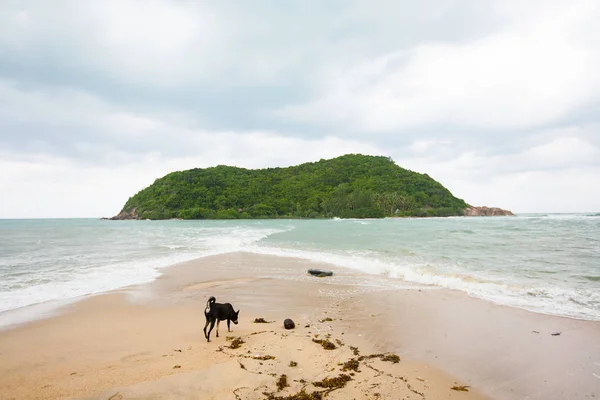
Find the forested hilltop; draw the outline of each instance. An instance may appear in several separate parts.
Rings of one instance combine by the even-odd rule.
[[[442,185],[425,174],[416,173],[400,167],[387,157],[349,154],[337,158],[282,168],[272,168],[253,170],[222,165],[204,169],[195,169],[170,173],[136,194],[127,201],[123,209],[114,219],[226,219],[249,218],[374,218],[390,216],[448,216],[463,215],[468,205],[461,199],[456,198]]]

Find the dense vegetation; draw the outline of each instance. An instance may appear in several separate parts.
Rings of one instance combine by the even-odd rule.
[[[390,158],[350,154],[333,159],[283,168],[273,168],[254,170],[225,166],[174,172],[156,180],[153,184],[137,193],[127,201],[120,215],[144,219],[167,219],[171,218],[194,219],[278,218],[319,218],[323,217],[368,218],[391,216],[443,216],[462,215],[467,205],[463,200],[456,198],[442,185],[425,174],[421,174],[398,167]]]

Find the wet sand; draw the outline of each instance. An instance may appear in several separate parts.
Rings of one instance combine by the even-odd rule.
[[[64,308],[59,316],[37,321],[0,333],[0,391],[2,399],[230,399],[286,398],[303,392],[333,399],[407,398],[412,399],[587,399],[600,396],[600,348],[600,325],[596,323],[544,316],[490,304],[449,291],[398,287],[382,277],[368,276],[292,258],[235,253],[205,258],[166,269],[164,275],[152,283],[89,298]],[[203,334],[205,304],[211,294],[220,302],[231,302],[240,312],[240,321],[229,334],[225,323],[220,324],[220,335],[207,344]],[[305,273],[307,268],[336,269],[336,276],[317,279]],[[341,388],[323,388],[314,384],[333,377]],[[283,318],[292,318],[296,324],[294,331],[282,328]],[[336,348],[328,351],[312,339],[330,341]],[[285,373],[289,385],[278,390],[277,383]],[[232,339],[242,339],[240,348],[230,348]],[[273,322],[265,324],[252,323],[259,316]],[[468,392],[451,389],[468,385]],[[553,331],[562,331],[560,336],[550,336]],[[394,362],[393,353],[401,357],[399,362]]]

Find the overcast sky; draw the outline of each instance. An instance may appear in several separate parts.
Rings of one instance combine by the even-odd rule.
[[[316,1],[56,0],[2,0],[0,8],[0,218],[113,216],[130,196],[170,171],[223,164],[252,168],[286,166],[351,153],[391,156],[402,167],[428,174],[472,205],[500,206],[518,212],[584,212],[600,210],[600,1],[504,1],[426,1]]]

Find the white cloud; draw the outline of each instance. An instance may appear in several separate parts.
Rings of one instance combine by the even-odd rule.
[[[250,132],[186,132],[196,137],[195,156],[166,156],[157,151],[135,155],[119,152],[112,153],[112,149],[101,149],[106,158],[105,163],[92,165],[78,162],[71,159],[32,154],[12,155],[0,153],[0,185],[3,189],[3,195],[0,199],[0,218],[77,217],[91,217],[110,216],[117,213],[128,198],[160,177],[174,171],[225,164],[249,168],[257,168],[292,165],[352,153],[383,154],[382,150],[371,144],[332,137],[322,139],[308,140],[280,136],[274,133]],[[84,153],[96,151],[95,145],[88,149],[82,144]]]
[[[568,211],[600,209],[597,185],[600,166],[600,120],[593,103],[600,101],[600,31],[596,28],[600,7],[597,1],[511,1],[471,5],[453,2],[382,2],[378,8],[363,3],[336,5],[317,3],[280,6],[189,2],[172,0],[84,2],[69,0],[50,2],[23,0],[0,5],[0,152],[0,217],[49,216],[98,216],[115,214],[130,195],[170,171],[223,164],[252,168],[291,165],[349,153],[390,155],[403,167],[427,173],[472,204],[503,206],[518,211]]]
[[[128,0],[93,2],[68,1],[14,4],[11,8],[9,4],[0,17],[0,43],[29,62],[33,62],[40,57],[50,57],[49,62],[59,62],[66,68],[75,68],[87,72],[110,74],[114,78],[123,81],[166,86],[187,83],[192,79],[198,81],[206,79],[205,74],[212,74],[218,69],[220,60],[214,59],[225,39],[222,28],[226,26],[211,10],[194,2],[177,2],[166,0]]]
[[[430,42],[417,44],[409,50],[397,50],[373,59],[366,59],[354,65],[333,65],[326,70],[317,84],[322,88],[317,98],[307,104],[284,107],[278,115],[319,124],[326,123],[372,131],[393,131],[418,127],[436,126],[442,129],[448,125],[473,129],[511,129],[541,126],[559,121],[574,110],[597,98],[600,92],[600,78],[596,72],[600,67],[600,58],[596,48],[598,33],[594,36],[581,25],[595,26],[600,13],[600,3],[576,3],[557,10],[553,9],[514,25],[508,25],[502,30],[488,36],[461,43]]]
[[[438,157],[434,148],[431,155],[418,153],[398,160],[399,164],[417,171],[427,173],[450,189],[456,196],[464,199],[472,205],[498,206],[520,212],[563,212],[592,211],[600,209],[600,166],[600,145],[585,138],[592,132],[600,139],[600,129],[596,126],[583,126],[538,132],[537,136],[546,140],[507,154],[490,154],[485,151],[466,151],[447,159]],[[564,136],[555,136],[558,132]]]

